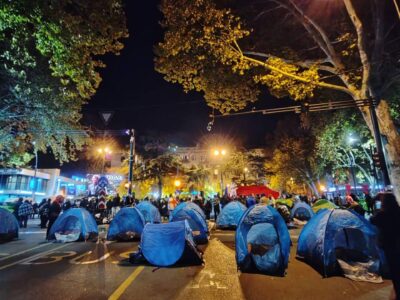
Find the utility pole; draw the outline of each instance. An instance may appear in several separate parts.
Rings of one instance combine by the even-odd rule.
[[[130,129],[128,132],[130,135],[130,146],[129,165],[128,186],[128,195],[131,196],[132,194],[132,190],[133,172],[133,167],[135,151],[135,133],[134,129]]]

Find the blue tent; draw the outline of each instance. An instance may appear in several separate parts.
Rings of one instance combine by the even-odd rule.
[[[14,239],[14,238],[18,238],[19,225],[17,220],[15,216],[7,210],[6,209],[0,208],[0,241],[6,241]]]
[[[82,208],[70,208],[58,217],[55,222],[52,226],[50,230],[48,239],[50,240],[55,239],[65,241],[87,240],[88,239],[97,237],[98,233],[98,230],[96,222],[94,218],[86,209]]]
[[[307,203],[303,202],[297,202],[292,209],[291,212],[290,218],[292,219],[295,218],[299,220],[304,221],[311,219],[314,215],[314,213],[311,207]]]
[[[201,264],[202,262],[201,254],[197,251],[189,225],[187,221],[176,222],[161,224],[146,224],[141,239],[140,248],[142,254],[147,261],[153,265],[162,267],[169,266],[176,264],[178,261],[187,264]]]
[[[148,201],[143,201],[136,205],[136,207],[142,214],[144,218],[146,223],[161,223],[161,216],[159,211],[153,204]]]
[[[194,237],[194,241],[198,244],[203,244],[208,242],[208,229],[206,221],[204,217],[199,213],[198,209],[200,209],[195,203],[186,202],[177,206],[177,208],[172,212],[170,221],[173,222],[178,221],[187,220],[190,227],[192,231]]]
[[[377,246],[377,231],[375,227],[360,215],[351,210],[337,209],[323,209],[318,212],[304,227],[299,237],[297,251],[297,256],[303,259],[318,270],[325,276],[335,275],[338,271],[337,258],[341,258],[345,254],[353,257],[368,257],[375,260],[379,263],[380,251]]]
[[[192,202],[182,202],[174,209],[172,214],[174,214],[178,212],[182,209],[192,209],[196,211],[201,215],[203,219],[207,219],[206,218],[204,211],[196,204]]]
[[[238,224],[240,219],[246,210],[248,208],[238,201],[233,201],[224,206],[224,207],[219,215],[218,215],[216,224],[218,228],[236,228]]]
[[[239,268],[243,271],[251,271],[255,269],[262,272],[273,275],[284,275],[286,269],[288,265],[289,254],[290,250],[290,236],[285,222],[281,216],[273,207],[260,204],[251,207],[246,211],[239,222],[236,232],[236,260]]]
[[[135,207],[126,207],[121,209],[120,209],[111,222],[109,227],[107,236],[107,240],[128,240],[141,235],[145,224],[145,220],[143,216],[139,210]]]

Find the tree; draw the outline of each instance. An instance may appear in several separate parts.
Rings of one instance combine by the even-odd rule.
[[[373,142],[370,132],[364,123],[360,120],[361,115],[347,112],[339,112],[329,116],[324,116],[320,121],[320,125],[314,127],[314,133],[317,139],[316,152],[321,162],[328,173],[335,173],[337,178],[343,178],[350,168],[354,167],[360,177],[367,181],[372,186],[374,186],[375,181],[370,172],[373,162],[370,152]]]
[[[205,184],[207,182],[208,182],[211,175],[211,173],[210,169],[203,166],[192,166],[188,169],[184,170],[186,179],[189,185],[189,190],[193,189],[198,191],[200,190],[204,190]]]
[[[0,160],[5,166],[13,163],[12,157],[19,153],[23,157],[26,152],[32,149],[34,143],[37,150],[44,152],[50,150],[59,161],[63,162],[76,158],[76,152],[82,148],[86,141],[87,136],[82,131],[83,127],[79,124],[81,108],[97,90],[101,80],[98,69],[105,66],[99,57],[107,53],[118,54],[123,46],[120,40],[127,36],[125,17],[120,0],[104,0],[94,1],[70,0],[50,1],[28,0],[14,1],[0,0],[0,154]]]
[[[194,90],[203,92],[208,104],[224,113],[245,108],[247,104],[256,101],[261,87],[267,87],[272,95],[280,98],[287,96],[300,102],[314,98],[335,97],[350,98],[354,100],[374,99],[378,102],[377,111],[379,124],[383,135],[387,141],[385,146],[390,165],[390,176],[400,202],[400,137],[393,114],[400,97],[395,90],[400,80],[400,44],[396,42],[400,30],[397,17],[390,1],[373,0],[368,2],[351,0],[326,2],[316,1],[277,0],[261,1],[163,0],[160,8],[165,17],[162,24],[165,29],[164,41],[158,45],[156,52],[156,68],[168,81],[180,83],[185,91]],[[359,107],[369,130],[373,131],[369,110],[365,107]]]
[[[149,179],[153,180],[157,183],[159,190],[159,197],[162,197],[163,187],[163,181],[166,176],[173,176],[177,174],[178,169],[183,171],[183,166],[178,158],[170,154],[164,154],[151,159],[145,160],[142,166],[136,169],[137,173],[134,177],[135,180],[140,181],[145,181]]]

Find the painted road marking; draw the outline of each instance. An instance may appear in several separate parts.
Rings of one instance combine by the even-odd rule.
[[[0,271],[12,266],[34,260],[35,259],[42,257],[51,253],[55,251],[64,247],[68,246],[70,244],[64,244],[62,245],[50,250],[37,254],[24,259],[20,260],[14,262],[0,267]]]
[[[0,258],[0,262],[1,261],[17,256],[33,250],[46,246],[52,243],[43,243],[45,244],[41,244],[35,247],[25,250],[22,251],[6,257]]]
[[[77,254],[75,251],[55,251],[50,255],[42,256],[38,258],[35,258],[31,260],[25,262],[20,264],[27,265],[39,265],[55,263],[60,261],[64,258],[71,257]],[[45,261],[41,261],[35,262],[37,260],[42,260],[40,259],[45,259]],[[58,254],[60,253],[64,255],[57,255],[57,252]]]
[[[93,260],[80,262],[79,260],[85,256],[91,255],[93,251],[89,251],[77,257],[72,259],[69,261],[71,264],[82,265],[94,264],[107,259],[113,252],[114,251],[109,252],[105,254],[101,257],[97,259]]]
[[[108,299],[109,300],[116,300],[120,298],[121,296],[129,286],[138,276],[144,269],[144,267],[142,266],[138,266],[127,279],[120,285]]]

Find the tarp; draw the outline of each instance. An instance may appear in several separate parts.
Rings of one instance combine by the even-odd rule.
[[[303,259],[318,270],[325,276],[330,276],[336,274],[338,270],[337,263],[338,254],[342,259],[344,255],[351,256],[353,262],[355,256],[367,258],[377,262],[376,269],[380,269],[379,257],[381,252],[377,246],[377,229],[363,217],[351,210],[337,209],[322,209],[312,218],[308,222],[304,227],[299,237],[297,251],[297,256]]]
[[[313,210],[316,214],[319,210],[324,209],[328,209],[339,208],[334,203],[330,201],[325,199],[322,199],[315,202],[312,207]]]
[[[219,215],[218,215],[216,224],[218,228],[236,228],[240,220],[240,219],[246,210],[248,208],[238,201],[233,201],[224,206],[224,207]]]
[[[6,241],[11,240],[15,238],[18,238],[19,225],[17,220],[15,216],[10,212],[6,209],[0,208],[0,241]]]
[[[82,208],[70,208],[60,215],[56,220],[52,226],[49,233],[49,238],[50,240],[54,239],[66,241],[74,241],[80,239],[87,240],[87,239],[97,237],[98,233],[98,230],[96,222],[94,218],[86,209]],[[73,240],[69,237],[77,237]],[[64,239],[63,235],[68,236]]]
[[[193,264],[202,264],[202,259],[200,254],[197,250],[193,239],[191,230],[187,221],[180,221],[161,224],[146,224],[142,234],[140,246],[141,251],[146,260],[153,265],[162,267],[174,265],[180,260],[185,260],[184,263]]]
[[[280,193],[269,188],[265,186],[259,186],[253,185],[251,186],[242,186],[238,187],[236,192],[238,196],[260,195],[264,194],[267,197],[271,196],[276,199],[278,198]]]
[[[203,244],[208,242],[208,229],[207,224],[205,219],[198,210],[199,209],[201,210],[196,204],[189,202],[179,204],[176,209],[172,212],[171,217],[171,222],[187,220],[190,227],[192,231],[194,237],[194,241],[198,244]]]
[[[125,207],[120,209],[111,222],[109,227],[107,236],[107,240],[128,240],[137,237],[141,235],[145,224],[145,220],[143,216],[139,210],[135,207]]]
[[[295,218],[302,221],[306,221],[310,219],[314,216],[314,213],[312,209],[307,203],[303,202],[297,202],[294,206],[291,211],[291,216],[290,214],[291,219]]]
[[[286,269],[288,265],[289,254],[290,250],[290,236],[285,222],[279,213],[273,207],[260,204],[251,207],[245,212],[240,221],[236,231],[236,260],[239,268],[243,271],[250,271],[255,268],[260,271],[274,275],[284,275]]]
[[[161,216],[159,211],[153,204],[148,201],[141,201],[136,207],[142,214],[146,223],[161,223]]]

